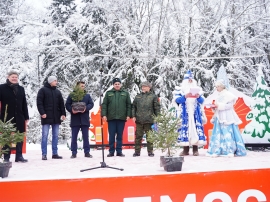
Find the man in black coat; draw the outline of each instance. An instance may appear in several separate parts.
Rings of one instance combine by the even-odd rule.
[[[72,154],[71,158],[76,158],[77,156],[77,139],[80,128],[82,132],[83,146],[85,157],[92,158],[92,155],[90,155],[89,133],[90,119],[89,114],[89,110],[91,110],[92,109],[94,105],[91,96],[88,94],[86,94],[85,87],[85,82],[81,81],[79,81],[78,83],[77,81],[77,86],[82,90],[84,91],[84,95],[82,100],[79,101],[85,103],[85,108],[83,112],[78,112],[73,109],[72,110],[72,105],[74,102],[71,95],[68,96],[66,103],[66,108],[71,114],[71,119],[70,126],[72,131],[71,148]]]
[[[0,85],[0,98],[1,106],[0,104],[1,112],[1,120],[4,121],[6,104],[7,106],[8,104],[7,111],[7,117],[6,121],[11,120],[9,119],[13,118],[11,122],[15,124],[16,129],[21,133],[26,132],[26,125],[29,119],[28,111],[25,92],[24,88],[18,84],[18,80],[19,76],[17,72],[13,71],[8,72],[8,77],[5,84]],[[20,142],[16,144],[16,153],[15,162],[27,162],[27,160],[23,158],[22,153],[23,142]],[[4,154],[4,160],[5,162],[9,162],[11,150],[10,152],[10,147],[11,146],[7,145],[2,148],[5,149],[9,149],[8,153]]]
[[[65,110],[64,101],[61,92],[57,88],[57,78],[54,76],[49,76],[48,81],[44,85],[38,92],[37,99],[37,107],[39,112],[41,116],[42,132],[42,140],[41,144],[42,154],[42,160],[47,160],[47,143],[49,131],[50,126],[52,126],[52,159],[62,159],[62,156],[58,156],[58,141],[59,127],[61,123],[61,120],[65,120],[66,114]]]

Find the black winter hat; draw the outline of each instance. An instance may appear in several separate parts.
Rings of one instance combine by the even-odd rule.
[[[117,82],[121,83],[121,82],[120,78],[115,78],[112,80],[112,84],[113,84]]]

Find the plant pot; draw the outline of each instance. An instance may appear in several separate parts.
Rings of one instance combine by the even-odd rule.
[[[4,178],[7,177],[8,177],[9,171],[12,166],[12,162],[3,162],[5,163],[0,163],[0,177]]]
[[[78,112],[83,112],[85,110],[86,106],[85,102],[74,102],[73,104],[72,102],[72,107],[73,111]]]
[[[173,157],[161,156],[160,159],[160,166],[165,168],[163,169],[168,172],[177,171],[181,171],[182,169],[182,165],[184,161],[184,157],[181,156],[177,157]]]
[[[165,162],[164,157],[165,156],[160,156],[160,167],[163,167]]]

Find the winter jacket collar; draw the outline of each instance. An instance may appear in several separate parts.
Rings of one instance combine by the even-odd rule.
[[[115,88],[113,88],[109,91],[118,92],[123,92],[124,90],[122,86],[120,89],[121,90],[116,91],[118,90],[115,90]]]
[[[12,89],[15,95],[17,94],[19,85],[18,83],[12,84],[14,83],[11,83],[7,78],[6,82],[8,86]]]
[[[150,91],[148,92],[141,92],[141,94],[146,94],[144,95],[152,94],[152,92]]]
[[[51,86],[47,81],[44,85],[44,87],[51,88],[49,89],[55,90],[56,88],[56,86]]]

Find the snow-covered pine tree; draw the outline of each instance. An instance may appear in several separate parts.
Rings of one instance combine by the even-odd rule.
[[[244,139],[248,139],[244,137],[246,136],[250,136],[255,139],[253,140],[256,142],[255,138],[256,140],[257,138],[257,143],[262,142],[264,138],[270,142],[270,125],[269,127],[270,119],[270,92],[266,82],[265,82],[263,73],[260,67],[259,66],[258,75],[256,79],[257,83],[255,84],[254,91],[252,95],[255,101],[255,105],[252,108],[251,112],[250,112],[246,115],[246,119],[251,121],[251,122],[247,124],[244,130],[243,135]]]
[[[75,0],[53,0],[49,10],[51,14],[51,18],[49,22],[47,22],[52,28],[42,35],[46,38],[43,45],[46,47],[43,52],[44,56],[43,66],[40,67],[41,76],[45,81],[48,76],[52,75],[56,75],[58,79],[59,83],[59,89],[63,92],[64,98],[67,97],[68,93],[71,89],[75,81],[81,80],[81,76],[84,71],[84,65],[81,64],[81,59],[82,53],[76,44],[78,31],[74,28],[76,24],[75,21],[81,16],[77,16]]]
[[[76,6],[74,2],[76,1],[74,0],[52,0],[51,6],[49,8],[51,11],[52,22],[58,27],[64,27],[69,17],[75,12]]]
[[[67,143],[68,141],[71,137],[70,119],[70,114],[68,113],[65,120],[61,123],[59,134],[59,142],[62,143]]]
[[[108,76],[105,76],[104,83],[107,88],[111,86],[111,82],[113,77],[119,77],[122,79],[122,83],[123,87],[130,92],[132,98],[134,98],[139,91],[139,89],[135,81],[145,81],[147,78],[147,69],[145,59],[138,56],[143,52],[142,39],[141,33],[140,33],[134,9],[129,1],[126,5],[122,5],[122,9],[117,10],[115,11],[117,16],[122,16],[125,18],[121,19],[114,17],[112,21],[108,25],[108,30],[107,30],[109,37],[107,41],[106,47],[106,51],[108,55],[117,56],[114,58],[110,58],[110,64],[107,68],[105,72]]]
[[[207,96],[213,91],[214,85],[214,79],[218,70],[222,66],[226,67],[227,63],[230,60],[225,58],[219,59],[211,59],[217,57],[227,57],[230,53],[225,36],[225,32],[218,26],[219,21],[222,17],[223,13],[221,12],[216,12],[221,5],[220,4],[202,0],[204,1],[199,1],[199,6],[198,11],[200,12],[200,16],[203,16],[199,20],[199,24],[194,20],[194,25],[197,31],[194,34],[195,41],[193,41],[194,50],[193,57],[212,57],[208,59],[202,59],[189,62],[188,66],[193,70],[195,79],[197,80],[199,86],[203,88],[205,94],[203,95]],[[199,43],[195,42],[198,41]]]
[[[108,61],[108,57],[98,56],[99,55],[105,55],[105,46],[104,44],[107,38],[106,36],[106,32],[105,28],[107,27],[107,15],[106,11],[102,2],[90,0],[82,0],[83,4],[82,9],[81,7],[80,13],[86,20],[78,24],[77,29],[79,30],[78,41],[78,46],[85,56],[85,60],[83,60],[86,71],[85,74],[85,78],[89,91],[91,95],[94,99],[99,96],[98,91],[99,93],[99,79],[100,69],[106,70],[106,68]]]
[[[227,30],[227,37],[231,40],[229,41],[230,49],[230,55],[237,55],[241,56],[250,55],[257,55],[264,54],[263,48],[257,48],[259,47],[263,47],[262,43],[264,43],[266,36],[265,30],[262,29],[263,25],[266,25],[265,21],[270,15],[265,12],[269,12],[265,9],[262,9],[261,5],[268,6],[269,8],[269,2],[264,1],[242,0],[234,0],[228,1]],[[252,85],[256,80],[256,68],[253,67],[261,66],[265,66],[263,71],[268,72],[270,67],[266,67],[265,62],[265,58],[259,57],[240,57],[235,59],[231,59],[227,69],[231,78],[231,84],[237,89],[243,92],[248,95],[252,94]],[[268,77],[265,78],[270,82],[269,81]]]
[[[41,123],[39,111],[35,110],[34,115],[31,117],[30,118],[28,127],[27,136],[27,142],[30,143],[35,143],[33,144],[39,143],[37,144],[41,143],[41,139],[42,135],[41,130]]]
[[[165,109],[170,104],[172,97],[172,92],[176,85],[180,85],[181,71],[181,67],[183,68],[181,61],[177,64],[178,60],[174,60],[173,58],[180,55],[182,50],[180,49],[181,43],[180,39],[176,40],[169,27],[166,26],[164,36],[161,41],[161,45],[160,52],[161,57],[155,58],[155,67],[149,67],[148,77],[150,77],[156,83],[156,87],[154,89],[155,93],[160,97],[161,104]]]
[[[1,44],[0,53],[1,57],[0,58],[0,62],[1,66],[0,71],[0,80],[5,81],[6,79],[6,73],[12,66],[17,64],[21,62],[22,58],[22,53],[17,49],[21,48],[16,42],[15,38],[16,36],[21,34],[23,27],[23,25],[19,24],[16,20],[17,17],[19,12],[20,6],[17,1],[11,0],[1,0],[0,5],[0,46]]]

